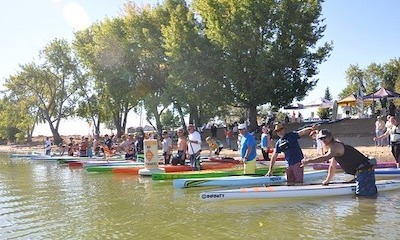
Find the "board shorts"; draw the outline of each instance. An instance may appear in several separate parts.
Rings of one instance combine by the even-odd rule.
[[[252,159],[254,160],[249,160],[244,162],[244,172],[245,176],[247,174],[255,174],[256,163],[256,159]]]
[[[392,154],[395,159],[396,163],[399,163],[400,161],[400,143],[396,142],[392,142],[391,145],[391,150]]]
[[[299,183],[303,183],[304,175],[304,169],[305,168],[301,167],[301,162],[299,162],[293,165],[289,165],[286,169],[287,184]]]
[[[164,163],[165,165],[170,164],[170,161],[172,154],[171,154],[167,152],[163,152],[164,159]]]
[[[377,193],[377,189],[375,181],[375,174],[374,169],[372,166],[371,168],[362,170],[356,172],[356,195],[358,196],[371,197],[376,197]]]

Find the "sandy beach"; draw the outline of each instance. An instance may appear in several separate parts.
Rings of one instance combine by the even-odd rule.
[[[393,157],[391,153],[391,149],[387,146],[383,147],[379,147],[372,145],[368,141],[368,139],[357,137],[346,139],[345,143],[351,142],[350,145],[354,146],[361,152],[368,156],[373,156],[379,161],[394,161]],[[36,144],[12,145],[0,145],[0,152],[12,153],[33,152],[44,152],[44,144],[40,145]],[[302,147],[303,152],[306,157],[313,157],[317,155],[317,150],[312,147],[312,141],[300,139],[300,143]],[[240,156],[238,151],[234,151],[227,149],[222,149],[221,156],[230,156],[234,157],[236,156]],[[61,150],[57,147],[53,147],[52,152],[56,154]],[[203,145],[204,154],[208,154],[208,149],[206,145]],[[258,148],[258,155],[262,156],[261,152]]]

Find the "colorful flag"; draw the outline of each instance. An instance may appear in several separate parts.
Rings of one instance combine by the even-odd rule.
[[[358,88],[357,97],[357,111],[359,118],[363,118],[363,93],[361,85],[361,83]]]

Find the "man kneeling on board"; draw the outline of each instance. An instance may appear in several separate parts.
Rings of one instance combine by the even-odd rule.
[[[322,140],[324,144],[329,150],[324,155],[309,159],[302,159],[302,165],[304,166],[309,163],[315,163],[324,162],[330,159],[332,159],[326,179],[322,184],[327,186],[335,173],[337,164],[338,162],[344,172],[350,174],[355,175],[356,185],[356,196],[376,197],[377,193],[377,187],[376,189],[374,168],[376,164],[376,159],[370,159],[353,147],[345,144],[334,139],[334,137],[330,131],[326,129],[322,129],[317,137]]]

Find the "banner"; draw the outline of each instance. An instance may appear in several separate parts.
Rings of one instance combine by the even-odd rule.
[[[357,95],[357,110],[358,116],[359,118],[363,118],[363,94],[361,85],[359,85]]]

